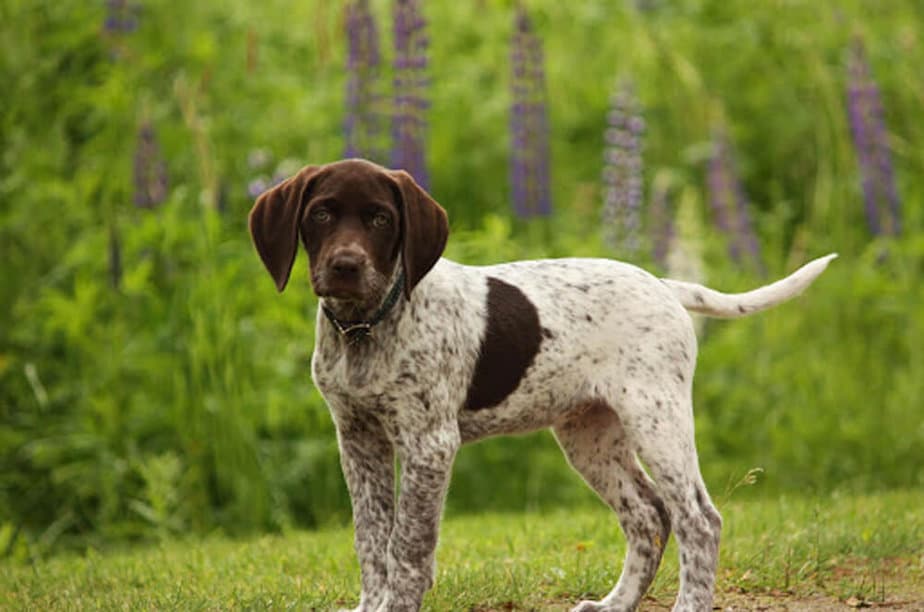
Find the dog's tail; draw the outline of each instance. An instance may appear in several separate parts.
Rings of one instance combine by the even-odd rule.
[[[770,308],[795,297],[807,288],[826,268],[830,261],[837,257],[837,253],[829,255],[813,260],[785,278],[773,283],[745,293],[729,294],[716,291],[699,284],[667,279],[661,279],[674,293],[687,310],[712,317],[723,318],[736,318]]]

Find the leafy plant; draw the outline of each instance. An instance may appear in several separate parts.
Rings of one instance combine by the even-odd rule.
[[[12,1],[0,5],[0,78],[9,94],[0,105],[0,313],[0,545],[12,556],[210,530],[238,533],[343,523],[350,517],[331,421],[308,373],[316,309],[300,258],[288,292],[277,296],[254,254],[245,228],[251,189],[264,188],[300,164],[330,161],[344,152],[347,39],[340,11],[319,0],[281,4],[129,2],[108,30],[112,3]],[[885,10],[850,1],[834,11],[824,3],[792,2],[784,8],[741,0],[651,3],[643,9],[604,0],[568,4],[542,0],[530,4],[531,33],[542,38],[554,215],[536,219],[514,219],[508,199],[509,43],[518,8],[510,3],[427,3],[427,161],[431,192],[450,212],[453,230],[447,256],[475,265],[528,257],[613,256],[601,238],[598,189],[612,75],[631,74],[646,111],[644,191],[676,197],[675,237],[708,225],[706,173],[714,125],[726,126],[768,277],[780,276],[811,256],[837,249],[843,256],[800,300],[750,320],[705,324],[695,393],[701,463],[713,490],[758,465],[767,476],[740,496],[792,490],[921,486],[924,445],[919,406],[924,382],[921,207],[912,205],[924,192],[920,19],[916,3],[895,1]],[[478,443],[460,454],[449,502],[450,513],[484,508],[485,491],[503,469],[507,485],[493,489],[487,505],[500,511],[589,502],[593,497],[570,471],[550,435]],[[882,104],[896,192],[902,196],[901,236],[871,236],[865,225],[862,183],[846,105],[844,57],[859,32]],[[716,288],[739,291],[764,281],[728,262],[721,235],[709,228],[696,231],[696,249],[675,249]],[[134,206],[139,127],[145,150],[142,178],[150,207]],[[373,1],[369,11],[382,24],[392,5]]]

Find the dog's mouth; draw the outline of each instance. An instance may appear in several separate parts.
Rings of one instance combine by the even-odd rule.
[[[380,301],[386,289],[386,279],[377,274],[366,270],[359,274],[351,275],[339,275],[329,270],[324,270],[320,272],[311,274],[312,285],[315,293],[318,297],[333,301],[342,308],[355,313],[373,307]]]
[[[365,302],[370,298],[367,291],[357,283],[329,282],[312,282],[316,295],[321,298],[327,298],[353,302]]]

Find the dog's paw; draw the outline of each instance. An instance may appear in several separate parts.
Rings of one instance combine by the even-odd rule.
[[[596,601],[584,600],[577,604],[570,612],[602,612],[609,609],[602,603]]]
[[[357,607],[353,608],[341,608],[336,610],[336,612],[374,612],[377,610],[377,606],[370,607],[367,603],[361,603]]]

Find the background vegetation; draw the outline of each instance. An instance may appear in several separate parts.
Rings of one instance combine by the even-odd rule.
[[[131,12],[137,28],[108,29],[106,3],[0,1],[0,262],[0,552],[19,557],[63,547],[220,530],[231,533],[345,523],[349,513],[330,418],[308,375],[316,306],[300,258],[289,291],[278,296],[253,251],[245,228],[253,178],[338,158],[343,150],[345,40],[342,7],[338,2],[144,2]],[[924,316],[922,202],[924,195],[924,40],[924,6],[914,1],[809,0],[531,1],[526,4],[545,47],[554,215],[525,222],[511,216],[508,185],[508,58],[515,4],[507,0],[426,4],[431,52],[427,150],[432,194],[449,210],[453,229],[447,256],[473,264],[520,258],[572,255],[616,256],[600,239],[600,179],[608,99],[617,78],[630,76],[645,112],[645,185],[666,181],[684,213],[677,228],[699,246],[708,284],[728,290],[745,289],[785,273],[810,257],[837,250],[842,256],[801,300],[750,320],[705,324],[696,390],[698,441],[703,469],[714,493],[727,489],[753,467],[765,472],[752,494],[924,487]],[[547,434],[480,443],[461,452],[454,476],[448,511],[533,509],[592,501]],[[865,224],[860,176],[847,116],[847,51],[862,38],[882,96],[902,210],[901,234],[873,237]],[[711,136],[718,126],[728,132],[759,240],[766,276],[728,260],[724,236],[710,222],[705,176]],[[162,188],[162,203],[138,201],[133,169],[139,154],[158,169],[150,191]],[[387,50],[390,2],[373,2]],[[638,254],[637,263],[657,270],[651,258]],[[154,139],[138,138],[143,126],[153,129]]]

